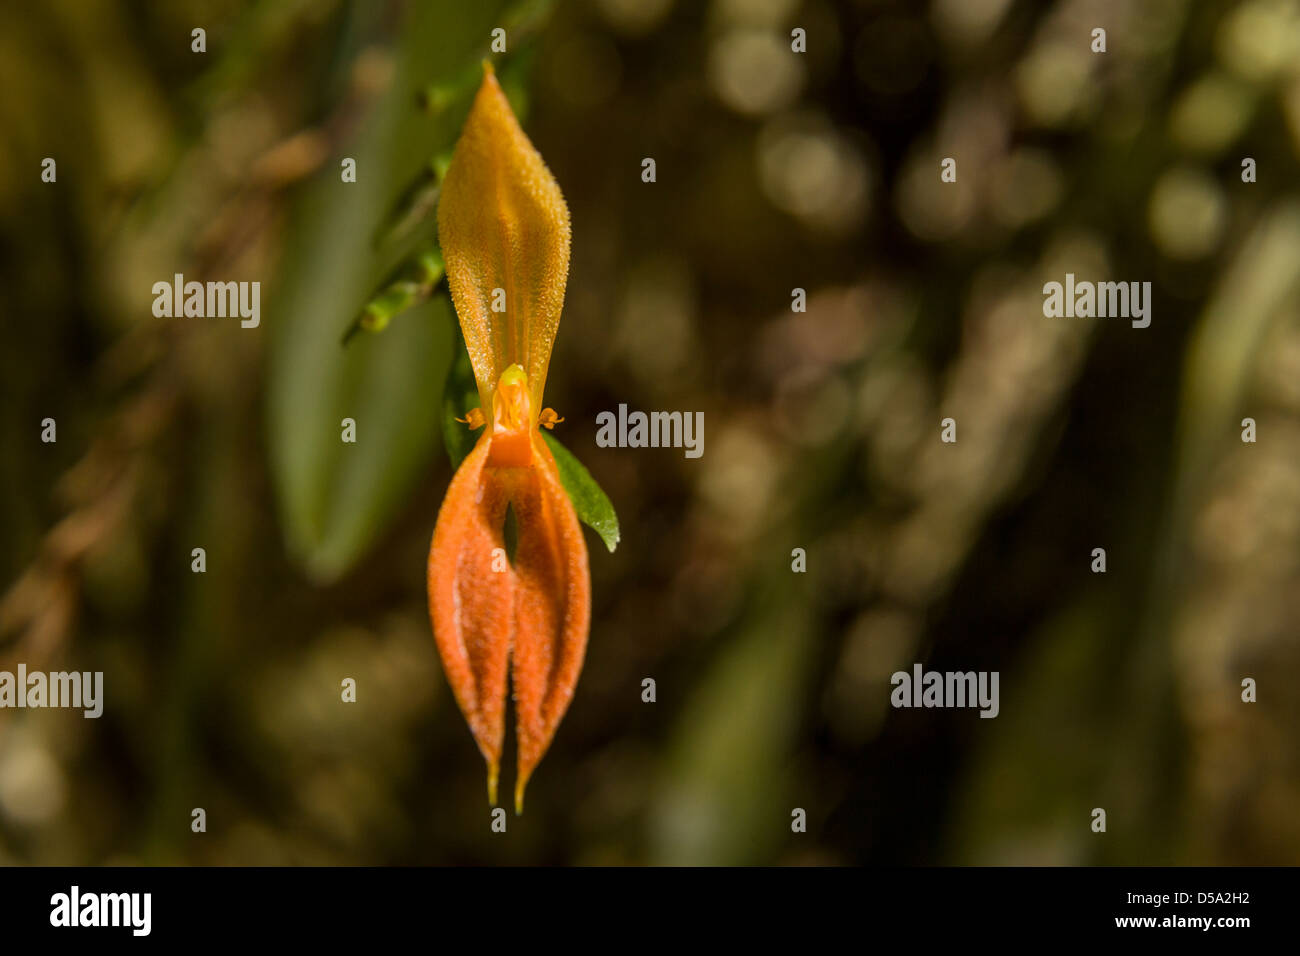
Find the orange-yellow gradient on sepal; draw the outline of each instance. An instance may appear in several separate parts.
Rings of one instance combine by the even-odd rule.
[[[590,621],[590,580],[587,552],[579,520],[539,429],[561,420],[542,404],[542,393],[564,298],[571,234],[568,210],[557,183],[520,126],[488,64],[443,184],[438,211],[439,234],[450,288],[477,383],[482,408],[466,419],[484,431],[453,477],[437,519],[428,565],[429,604],[435,639],[449,683],[488,767],[488,800],[495,805],[504,734],[508,680],[514,693],[517,738],[516,811],[522,813],[525,785],[548,748],[572,698],[584,657]],[[514,512],[517,535],[515,554],[508,560],[505,532],[507,509]]]
[[[475,375],[483,409],[488,410],[499,377],[510,364],[518,364],[526,374],[534,416],[542,411],[541,397],[565,295],[571,240],[569,212],[558,184],[520,126],[489,64],[485,64],[485,73],[443,183],[438,210],[438,228],[450,289]]]

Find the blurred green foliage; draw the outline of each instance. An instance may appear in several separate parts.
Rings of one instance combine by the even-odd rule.
[[[438,437],[437,407],[450,356],[452,310],[444,295],[411,313],[380,337],[357,339],[346,349],[339,348],[339,337],[375,285],[411,246],[372,251],[367,239],[377,231],[379,214],[392,202],[393,186],[413,179],[435,151],[445,150],[459,132],[455,110],[431,119],[416,110],[409,89],[428,77],[428,63],[438,63],[446,76],[474,57],[493,11],[484,8],[482,22],[453,15],[455,6],[421,5],[402,30],[392,81],[356,136],[353,156],[361,173],[357,182],[340,189],[340,174],[328,165],[299,201],[290,231],[297,241],[286,246],[274,311],[286,318],[277,324],[268,359],[268,447],[290,545],[316,577],[329,581],[346,571],[389,523],[428,463]],[[360,423],[355,447],[339,441],[344,418]]]
[[[1114,3],[1012,0],[564,0],[552,3],[358,2],[52,3],[0,8],[0,288],[3,292],[0,441],[0,667],[103,669],[109,700],[98,722],[62,712],[0,712],[0,863],[1293,863],[1300,858],[1297,607],[1300,578],[1300,3],[1286,0]],[[489,833],[480,759],[438,669],[425,606],[425,563],[437,508],[469,429],[448,426],[470,393],[443,390],[464,354],[441,292],[373,334],[339,340],[394,271],[432,239],[433,193],[498,25],[510,39],[497,73],[570,203],[574,235],[568,296],[547,386],[562,440],[618,505],[625,540],[613,555],[592,547],[593,633],[575,700],[505,841]],[[263,281],[262,327],[151,317],[151,284],[172,277]],[[1153,325],[1043,318],[1042,285],[1066,274],[1154,283]],[[912,666],[1001,672],[1001,714],[890,708],[890,674]],[[618,406],[705,412],[706,454],[596,447],[595,415]],[[39,182],[42,158],[58,158],[57,184]],[[1108,809],[1108,834],[1090,832],[1093,807]],[[38,441],[43,418],[58,419],[58,443]],[[1240,702],[1244,677],[1259,681],[1258,704]],[[957,420],[958,442],[939,442],[942,418]],[[357,703],[340,703],[342,678],[357,680]],[[189,50],[196,25],[207,29],[207,54]],[[807,54],[790,53],[793,28],[806,29]],[[197,806],[207,809],[208,834],[188,829]],[[1108,553],[1106,574],[1088,570],[1094,547]],[[1107,28],[1107,53],[1089,50],[1096,26]],[[343,158],[357,160],[357,183],[340,181]],[[356,420],[356,444],[340,442],[342,419]]]

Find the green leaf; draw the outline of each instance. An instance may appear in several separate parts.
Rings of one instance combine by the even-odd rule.
[[[574,455],[565,448],[555,436],[544,429],[542,435],[550,448],[557,464],[561,481],[571,500],[580,520],[597,532],[610,552],[614,552],[620,538],[619,522],[611,501],[588,471]]]
[[[451,355],[453,316],[446,296],[433,296],[379,335],[360,335],[344,350],[338,339],[375,287],[413,251],[396,244],[375,250],[369,242],[397,190],[453,144],[464,116],[453,109],[433,119],[412,108],[412,91],[477,62],[482,39],[499,20],[500,4],[466,5],[447,0],[409,5],[409,17],[399,31],[393,80],[347,145],[361,172],[356,183],[341,184],[336,166],[329,164],[296,197],[274,298],[268,310],[267,438],[278,511],[289,550],[317,581],[336,580],[360,559],[406,504],[438,448],[440,390]],[[341,419],[356,420],[356,444],[341,442]],[[407,301],[400,289],[383,304],[392,309]],[[339,63],[350,64],[358,49],[342,50]]]
[[[424,167],[410,185],[394,203],[386,218],[376,231],[373,241],[375,247],[380,248],[402,242],[414,235],[420,228],[432,225],[443,176],[450,159],[451,150],[446,150]]]

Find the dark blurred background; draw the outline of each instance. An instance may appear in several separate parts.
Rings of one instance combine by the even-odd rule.
[[[72,711],[0,711],[0,862],[49,864],[880,863],[1300,863],[1300,456],[1300,194],[1300,3],[1083,0],[561,0],[557,3],[53,0],[0,5],[0,588],[0,668],[103,670],[106,701],[99,721]],[[624,540],[611,556],[589,532],[594,601],[590,650],[574,702],[505,837],[489,832],[483,765],[440,671],[426,611],[425,557],[450,468],[438,431],[454,319],[443,295],[342,349],[340,334],[433,222],[379,246],[374,237],[410,184],[455,142],[495,26],[508,31],[497,72],[573,212],[573,264],[546,397],[568,420],[557,430],[618,507]],[[890,673],[913,666],[1001,672],[1000,714],[890,708]],[[1042,285],[1064,277],[1153,282],[1152,323],[1043,317]],[[705,453],[597,448],[595,415],[618,408],[705,412]],[[262,281],[262,322],[152,317],[153,282],[185,279]],[[339,442],[341,418],[357,420],[357,444]],[[942,418],[957,420],[958,442],[939,442]],[[340,182],[342,158],[357,159],[358,182]],[[57,159],[57,183],[40,182],[42,158]],[[942,158],[957,159],[957,182],[940,183]],[[43,418],[57,419],[57,444],[40,442]],[[357,703],[340,702],[342,678],[357,680]],[[1258,703],[1240,701],[1244,677],[1258,681]],[[806,549],[807,573],[791,573],[791,549]],[[1242,418],[1257,421],[1258,443],[1241,442]],[[807,289],[807,313],[791,312],[793,288]],[[791,832],[793,808],[807,810],[807,833]],[[1107,573],[1090,571],[1095,547],[1107,549]],[[806,30],[807,53],[791,53],[792,29]],[[641,182],[642,158],[656,159],[657,182]],[[194,807],[206,809],[207,833],[190,831]],[[1094,27],[1107,30],[1107,52],[1090,51]],[[207,53],[191,52],[193,28],[206,29]]]

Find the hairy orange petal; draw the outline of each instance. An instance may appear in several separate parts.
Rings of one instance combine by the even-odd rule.
[[[503,530],[509,491],[494,469],[485,468],[492,436],[485,433],[455,473],[437,518],[428,565],[428,589],[433,630],[445,672],[459,706],[488,765],[489,801],[494,804],[504,733],[507,667],[514,628],[515,577],[508,565],[493,571],[493,549],[504,548]]]
[[[526,373],[534,411],[539,413],[549,359],[562,308],[569,263],[571,231],[569,213],[558,184],[520,126],[488,64],[443,183],[438,208],[439,237],[449,285],[476,378],[483,410],[489,410],[499,375],[511,364],[519,364]],[[492,312],[496,289],[505,290],[505,312]]]
[[[518,478],[512,499],[520,534],[515,559],[515,633],[512,666],[518,745],[518,766],[516,784],[516,810],[522,812],[524,789],[531,774],[544,755],[571,700],[583,664],[590,621],[590,579],[585,542],[576,512],[562,485],[551,452],[534,432],[534,464]]]

